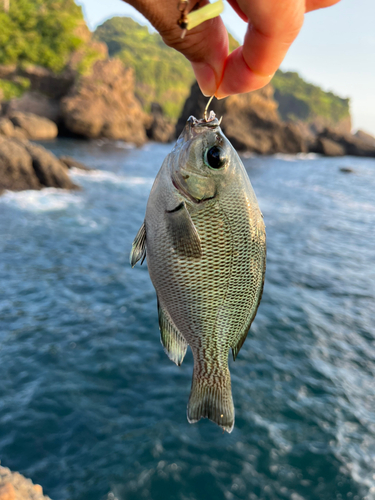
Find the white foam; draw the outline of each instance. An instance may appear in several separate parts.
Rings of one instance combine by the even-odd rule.
[[[104,146],[109,144],[121,149],[136,149],[136,144],[124,142],[120,140],[115,141],[108,139],[97,139],[96,141],[95,139],[95,144],[100,147]]]
[[[315,153],[301,153],[291,154],[281,153],[277,153],[273,155],[272,154],[273,158],[282,160],[287,161],[291,161],[293,162],[303,160],[314,160],[320,157],[319,156],[319,155]]]
[[[82,199],[79,194],[60,190],[55,188],[46,188],[40,191],[30,190],[16,192],[6,191],[0,198],[0,203],[10,205],[22,210],[26,210],[36,212],[44,212],[65,210],[67,208],[71,205],[82,205]]]
[[[117,184],[134,185],[151,185],[154,179],[150,177],[124,176],[116,174],[112,172],[101,170],[93,170],[87,171],[75,168],[70,169],[73,178],[79,177],[84,178],[93,182],[109,182]]]

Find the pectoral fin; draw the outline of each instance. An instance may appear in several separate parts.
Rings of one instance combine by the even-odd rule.
[[[187,348],[187,343],[175,326],[167,313],[163,310],[158,300],[158,308],[159,324],[161,335],[161,342],[167,355],[176,365],[180,366],[184,358]]]
[[[171,236],[174,248],[179,255],[183,257],[194,258],[201,258],[201,245],[200,238],[184,202],[180,203],[174,210],[166,212],[167,223],[167,227]]]
[[[130,256],[130,263],[133,268],[137,262],[142,258],[141,265],[146,257],[146,234],[145,223],[143,223],[140,228],[133,242],[131,251]]]

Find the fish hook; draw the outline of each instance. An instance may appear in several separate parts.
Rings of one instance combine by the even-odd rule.
[[[208,122],[208,116],[207,118],[208,109],[214,97],[214,95],[212,95],[209,100],[205,108],[204,113],[204,121],[207,122]]]

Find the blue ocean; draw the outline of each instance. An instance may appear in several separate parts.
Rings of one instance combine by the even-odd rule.
[[[145,264],[131,269],[129,262],[131,243],[144,218],[147,198],[156,174],[172,145],[150,144],[138,149],[122,143],[62,139],[43,145],[58,155],[68,154],[95,170],[88,172],[73,170],[72,179],[83,188],[73,193],[50,189],[3,194],[0,203],[0,464],[20,472],[43,486],[45,494],[57,500],[375,500],[375,160],[349,157],[329,158],[308,155],[243,158],[263,213],[267,229],[268,255],[264,294],[257,316],[236,362],[229,360],[237,422],[231,435],[205,419],[191,426],[185,417],[193,365],[190,351],[179,368],[166,357],[159,339],[156,298]]]

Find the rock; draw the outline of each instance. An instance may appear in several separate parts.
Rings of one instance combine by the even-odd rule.
[[[146,141],[145,125],[148,116],[142,111],[141,106],[134,96],[134,74],[133,69],[124,67],[122,62],[116,58],[104,61],[98,61],[94,64],[91,75],[83,77],[76,84],[69,95],[62,100],[61,109],[66,128],[72,133],[89,138],[104,138],[122,140],[140,145]]]
[[[26,478],[17,472],[11,472],[8,468],[0,467],[0,500],[51,500],[48,496],[44,496],[42,487],[39,485],[33,484],[31,480]]]
[[[345,155],[345,148],[340,144],[327,138],[322,137],[318,137],[315,144],[310,147],[310,151],[318,153],[327,156],[341,156]]]
[[[0,192],[5,189],[17,191],[28,189],[41,189],[42,186],[37,177],[34,170],[31,156],[25,149],[22,144],[18,144],[14,139],[6,139],[0,137]]]
[[[340,172],[347,173],[354,173],[354,170],[352,168],[348,167],[341,167],[340,170]]]
[[[363,141],[375,147],[375,137],[366,132],[362,130],[358,130],[354,135],[356,137],[362,141]]]
[[[49,119],[54,123],[58,123],[60,120],[60,104],[58,100],[49,98],[38,92],[33,91],[24,93],[22,97],[10,100],[4,107],[4,115],[11,115],[17,112],[28,113]]]
[[[76,76],[75,72],[69,69],[61,73],[56,74],[45,68],[33,65],[22,66],[10,65],[0,65],[0,79],[6,79],[11,81],[15,81],[20,77],[27,78],[30,82],[30,91],[34,91],[44,95],[51,99],[58,100],[67,95],[74,83]]]
[[[278,115],[277,104],[273,97],[273,89],[270,84],[262,89],[251,93],[231,96],[220,101],[214,100],[209,108],[214,110],[218,117],[223,116],[222,129],[235,148],[240,151],[251,151],[259,154],[294,153],[307,151],[306,143],[297,126],[291,123],[282,123]],[[185,125],[187,118],[191,115],[202,117],[207,101],[199,89],[198,84],[194,83],[191,89],[191,94],[185,103],[184,108],[176,127],[176,134],[179,135]]]
[[[172,120],[165,117],[161,106],[157,103],[151,103],[151,118],[149,126],[146,129],[146,133],[148,138],[157,142],[167,143],[172,141],[174,138],[175,129],[175,125]]]
[[[35,145],[26,141],[23,143],[26,150],[31,155],[34,170],[41,184],[46,187],[53,187],[65,189],[76,189],[78,188],[70,179],[66,172],[65,165],[61,162],[50,152],[41,146]]]
[[[14,487],[11,483],[6,483],[0,486],[0,500],[16,500],[16,495]]]
[[[71,181],[66,172],[66,168],[54,155],[43,148],[44,147],[34,145],[25,140],[10,138],[0,137],[0,192],[5,189],[19,191],[29,189],[34,189],[38,190],[44,187],[52,187],[68,189],[77,189],[78,187]]]
[[[70,169],[71,168],[76,168],[81,170],[88,171],[92,170],[73,158],[65,155],[66,156],[61,156],[59,159],[64,165]]]
[[[4,118],[0,118],[0,136],[10,137],[24,139],[22,138],[26,138],[26,132],[21,129],[17,127],[14,127],[13,123],[7,118],[3,117]]]
[[[326,128],[320,135],[319,133],[318,139],[321,138],[328,139],[340,145],[344,148],[344,154],[348,155],[364,157],[375,157],[375,146],[359,138],[354,135],[348,134],[339,134],[334,131],[330,129]]]
[[[47,140],[54,139],[58,134],[58,129],[55,123],[48,119],[29,113],[16,112],[8,116],[9,120],[13,123],[14,126],[24,131],[28,139],[37,140]]]

